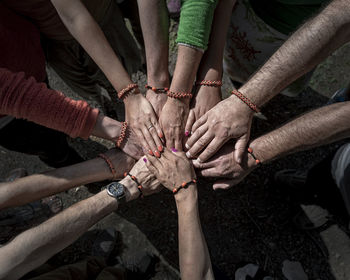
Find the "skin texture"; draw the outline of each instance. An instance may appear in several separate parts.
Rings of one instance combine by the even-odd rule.
[[[241,92],[260,108],[263,105],[293,81],[309,71],[335,50],[350,40],[350,6],[348,0],[335,0],[330,3],[320,14],[306,23],[287,40],[279,49],[265,64],[260,70],[256,72],[248,82],[240,88]],[[198,154],[201,161],[205,161],[215,154],[221,146],[231,138],[236,139],[235,150],[235,160],[240,163],[250,137],[250,130],[253,111],[235,96],[231,97],[221,102],[195,123],[192,129],[193,134],[187,143],[189,150],[188,156],[194,157]],[[191,148],[198,142],[197,148]],[[222,110],[230,108],[227,113]]]
[[[118,201],[114,198],[109,196],[106,191],[101,191],[100,193],[77,203],[70,207],[38,226],[28,230],[22,233],[6,245],[0,248],[0,279],[17,279],[33,269],[46,262],[52,256],[76,240],[95,223],[118,208]],[[147,195],[159,190],[159,184],[153,175],[149,173],[142,159],[133,167],[131,171],[143,186],[145,195]],[[120,181],[126,188],[126,200],[129,201],[138,198],[139,194],[136,183],[127,177]],[[36,183],[33,179],[31,183]]]
[[[187,280],[214,279],[208,250],[204,236],[202,231],[199,217],[197,188],[196,184],[192,183],[185,189],[181,189],[178,193],[174,195],[178,213],[179,241],[179,254],[181,279]],[[148,160],[147,167],[166,188],[172,191],[174,187],[178,187],[184,182],[188,182],[195,178],[195,173],[193,167],[183,152],[172,152],[166,149],[160,159],[147,156]]]
[[[72,35],[81,45],[101,69],[116,90],[118,92],[133,83],[105,37],[102,31],[98,25],[94,20],[80,0],[52,0],[52,2],[65,25]],[[133,129],[138,137],[143,147],[147,151],[157,151],[159,146],[163,146],[159,136],[162,133],[156,116],[151,105],[146,98],[142,95],[138,89],[135,89],[132,94],[129,94],[124,100],[126,112],[126,120]],[[147,129],[152,125],[153,129]]]
[[[249,146],[253,149],[255,156],[260,160],[262,164],[284,156],[289,154],[334,142],[338,140],[346,138],[350,136],[350,124],[349,120],[350,112],[350,101],[327,106],[314,110],[298,118],[271,132],[252,141]],[[258,166],[250,155],[245,154],[242,164],[238,164],[233,157],[234,150],[229,145],[225,145],[219,153],[214,156],[212,160],[205,163],[200,163],[196,160],[193,161],[194,166],[200,169],[200,175],[208,177],[213,177],[220,176],[227,179],[221,179],[213,185],[214,189],[220,188],[225,189],[230,187],[238,183],[253,170]]]

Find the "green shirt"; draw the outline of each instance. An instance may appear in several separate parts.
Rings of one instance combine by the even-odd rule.
[[[257,15],[266,23],[270,26],[283,34],[288,35],[295,30],[310,17],[320,11],[321,8],[327,4],[330,0],[249,0],[252,7]]]

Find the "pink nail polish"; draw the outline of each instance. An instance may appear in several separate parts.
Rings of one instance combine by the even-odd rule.
[[[187,138],[190,134],[190,132],[189,131],[185,131],[185,135]]]
[[[174,148],[172,148],[170,149],[174,152],[178,152],[178,150]]]
[[[144,157],[143,160],[146,164],[147,160],[146,157],[145,159]]]

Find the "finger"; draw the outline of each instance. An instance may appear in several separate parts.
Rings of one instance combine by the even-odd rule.
[[[192,127],[195,121],[195,116],[194,111],[192,108],[189,113],[189,115],[186,123],[185,130],[185,136],[188,137],[190,135]]]
[[[237,180],[231,179],[228,179],[224,180],[220,180],[216,182],[213,184],[213,188],[214,190],[221,189],[228,189],[237,184],[238,183]]]
[[[153,127],[149,130],[157,146],[157,148],[159,152],[163,152],[163,148],[164,149],[162,140],[160,136],[163,136],[163,133],[159,125],[157,120],[155,119],[151,119],[151,121],[153,125]]]
[[[147,142],[152,152],[156,157],[160,157],[160,154],[157,147],[155,142],[150,132],[146,126],[145,125],[142,131],[143,134],[145,139]],[[151,154],[150,151],[149,154]]]
[[[194,123],[192,127],[192,133],[193,133],[201,126],[206,123],[208,118],[208,114],[207,113],[205,114]]]
[[[177,127],[175,129],[175,142],[174,140],[175,148],[176,150],[181,151],[183,150],[182,141],[182,129],[181,129]]]
[[[206,162],[200,162],[196,159],[191,161],[193,162],[192,163],[195,168],[202,169],[206,169],[216,166],[217,164],[216,160],[214,160]]]
[[[175,143],[173,135],[174,135],[174,128],[169,128],[169,129],[166,133],[166,147],[169,149],[175,148]]]
[[[148,162],[150,162],[151,166],[152,165],[158,170],[162,168],[162,165],[158,158],[148,155],[146,155]]]
[[[206,125],[204,125],[202,126],[194,132],[191,136],[187,141],[185,145],[186,148],[189,149],[196,143],[198,139],[204,135],[207,131],[208,130],[208,126]]]
[[[209,131],[207,131],[202,137],[197,140],[195,144],[191,147],[189,151],[187,151],[186,156],[189,158],[194,157],[201,151],[214,139],[215,135],[213,134]],[[200,158],[199,161],[201,161]]]
[[[149,146],[147,141],[145,139],[143,134],[141,130],[137,129],[138,130],[134,130],[142,146],[142,148],[145,154],[149,154],[153,156],[153,153],[150,146]]]
[[[206,169],[201,169],[197,170],[197,174],[200,176],[205,177],[220,177],[220,173],[217,168],[216,165],[215,167],[211,167]]]
[[[246,151],[247,147],[247,144],[249,140],[249,134],[245,134],[245,135],[238,139],[237,140],[235,144],[234,158],[237,163],[240,164],[242,163],[243,156]]]
[[[224,139],[219,139],[218,137],[214,137],[214,138],[201,154],[199,155],[198,159],[200,162],[204,162],[211,158],[225,143],[226,142],[222,141]]]

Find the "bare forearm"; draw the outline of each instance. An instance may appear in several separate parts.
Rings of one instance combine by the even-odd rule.
[[[52,256],[76,240],[82,234],[90,228],[94,224],[108,214],[116,210],[118,205],[117,200],[109,196],[104,190],[98,194],[74,205],[40,225],[36,227],[24,232],[18,236],[7,245],[1,248],[0,261],[0,279],[17,279],[43,263]]]
[[[350,136],[350,124],[349,120],[350,112],[350,102],[343,102],[320,108],[310,112],[269,133],[254,140],[250,145],[256,153],[257,157],[264,163],[291,153],[308,149],[333,142]]]
[[[166,5],[164,0],[154,0],[148,1],[138,0],[138,4],[139,8],[141,25],[145,44],[147,68],[147,76],[148,84],[157,87],[169,87],[168,58],[169,49],[168,45],[169,37],[168,39],[169,21]]]
[[[80,0],[52,0],[52,2],[65,25],[71,33],[101,69],[114,87],[118,91],[122,89],[127,85],[131,83],[130,77],[117,57],[100,28]]]
[[[345,0],[335,0],[330,3],[320,14],[306,23],[288,39],[270,59],[265,64],[240,90],[252,100],[256,105],[261,106],[267,102],[292,82],[309,71],[334,51],[345,43],[350,40],[350,8],[349,1]]]
[[[188,189],[182,190],[176,195],[176,199],[178,211],[179,237],[179,252],[180,264],[181,278],[185,280],[188,279],[194,280],[207,279],[214,279],[212,272],[211,263],[207,246],[201,227],[198,210],[196,186],[190,185]]]

